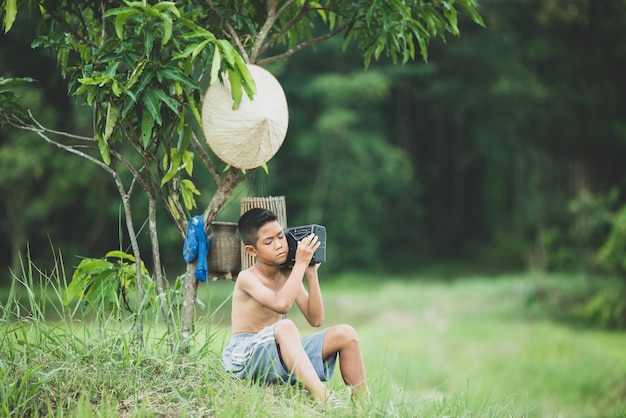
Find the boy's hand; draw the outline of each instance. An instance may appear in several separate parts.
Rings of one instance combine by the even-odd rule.
[[[321,244],[318,238],[315,234],[311,234],[298,242],[295,259],[295,263],[304,262],[308,267],[314,254]]]
[[[309,265],[306,269],[305,272],[305,277],[308,279],[306,280],[317,277],[317,272],[321,264],[320,262]]]

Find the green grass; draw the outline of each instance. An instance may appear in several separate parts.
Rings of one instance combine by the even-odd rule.
[[[446,283],[402,278],[371,278],[345,275],[341,277],[322,279],[326,308],[326,326],[345,322],[353,324],[359,333],[373,398],[360,411],[350,410],[336,416],[418,417],[626,417],[626,334],[578,329],[544,320],[535,312],[529,312],[526,295],[531,280],[524,276],[496,278],[469,278]],[[197,417],[326,416],[325,412],[314,405],[309,396],[297,387],[256,385],[230,379],[221,369],[220,353],[229,335],[229,302],[233,282],[213,282],[200,285],[199,299],[207,306],[198,306],[198,320],[191,353],[183,357],[169,355],[161,321],[148,321],[145,347],[137,349],[132,322],[108,320],[87,321],[63,309],[55,302],[60,290],[51,285],[43,294],[33,289],[19,299],[15,293],[4,298],[0,318],[0,415],[76,417],[92,416]],[[338,374],[329,385],[347,400],[348,394]],[[313,332],[296,310],[288,316],[299,324],[303,333]],[[47,300],[46,316],[36,307],[39,300]],[[44,320],[52,314],[55,320]]]

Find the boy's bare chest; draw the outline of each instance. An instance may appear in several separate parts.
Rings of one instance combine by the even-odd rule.
[[[287,278],[281,273],[273,277],[269,278],[265,276],[261,275],[255,273],[255,275],[262,285],[276,293],[282,289],[286,282]]]

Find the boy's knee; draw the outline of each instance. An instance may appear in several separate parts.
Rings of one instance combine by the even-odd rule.
[[[290,335],[299,334],[297,327],[293,321],[288,319],[283,319],[276,323],[275,330],[274,332],[277,337],[286,335]]]
[[[358,336],[356,330],[351,325],[345,324],[341,324],[334,327],[342,340],[346,342],[353,342],[358,344],[359,340],[358,341]]]

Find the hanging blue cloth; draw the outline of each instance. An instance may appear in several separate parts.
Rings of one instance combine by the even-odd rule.
[[[188,263],[198,258],[195,274],[196,279],[202,282],[206,282],[208,271],[207,253],[210,246],[210,242],[205,233],[203,217],[200,214],[192,218],[189,223],[183,248],[183,259]]]

